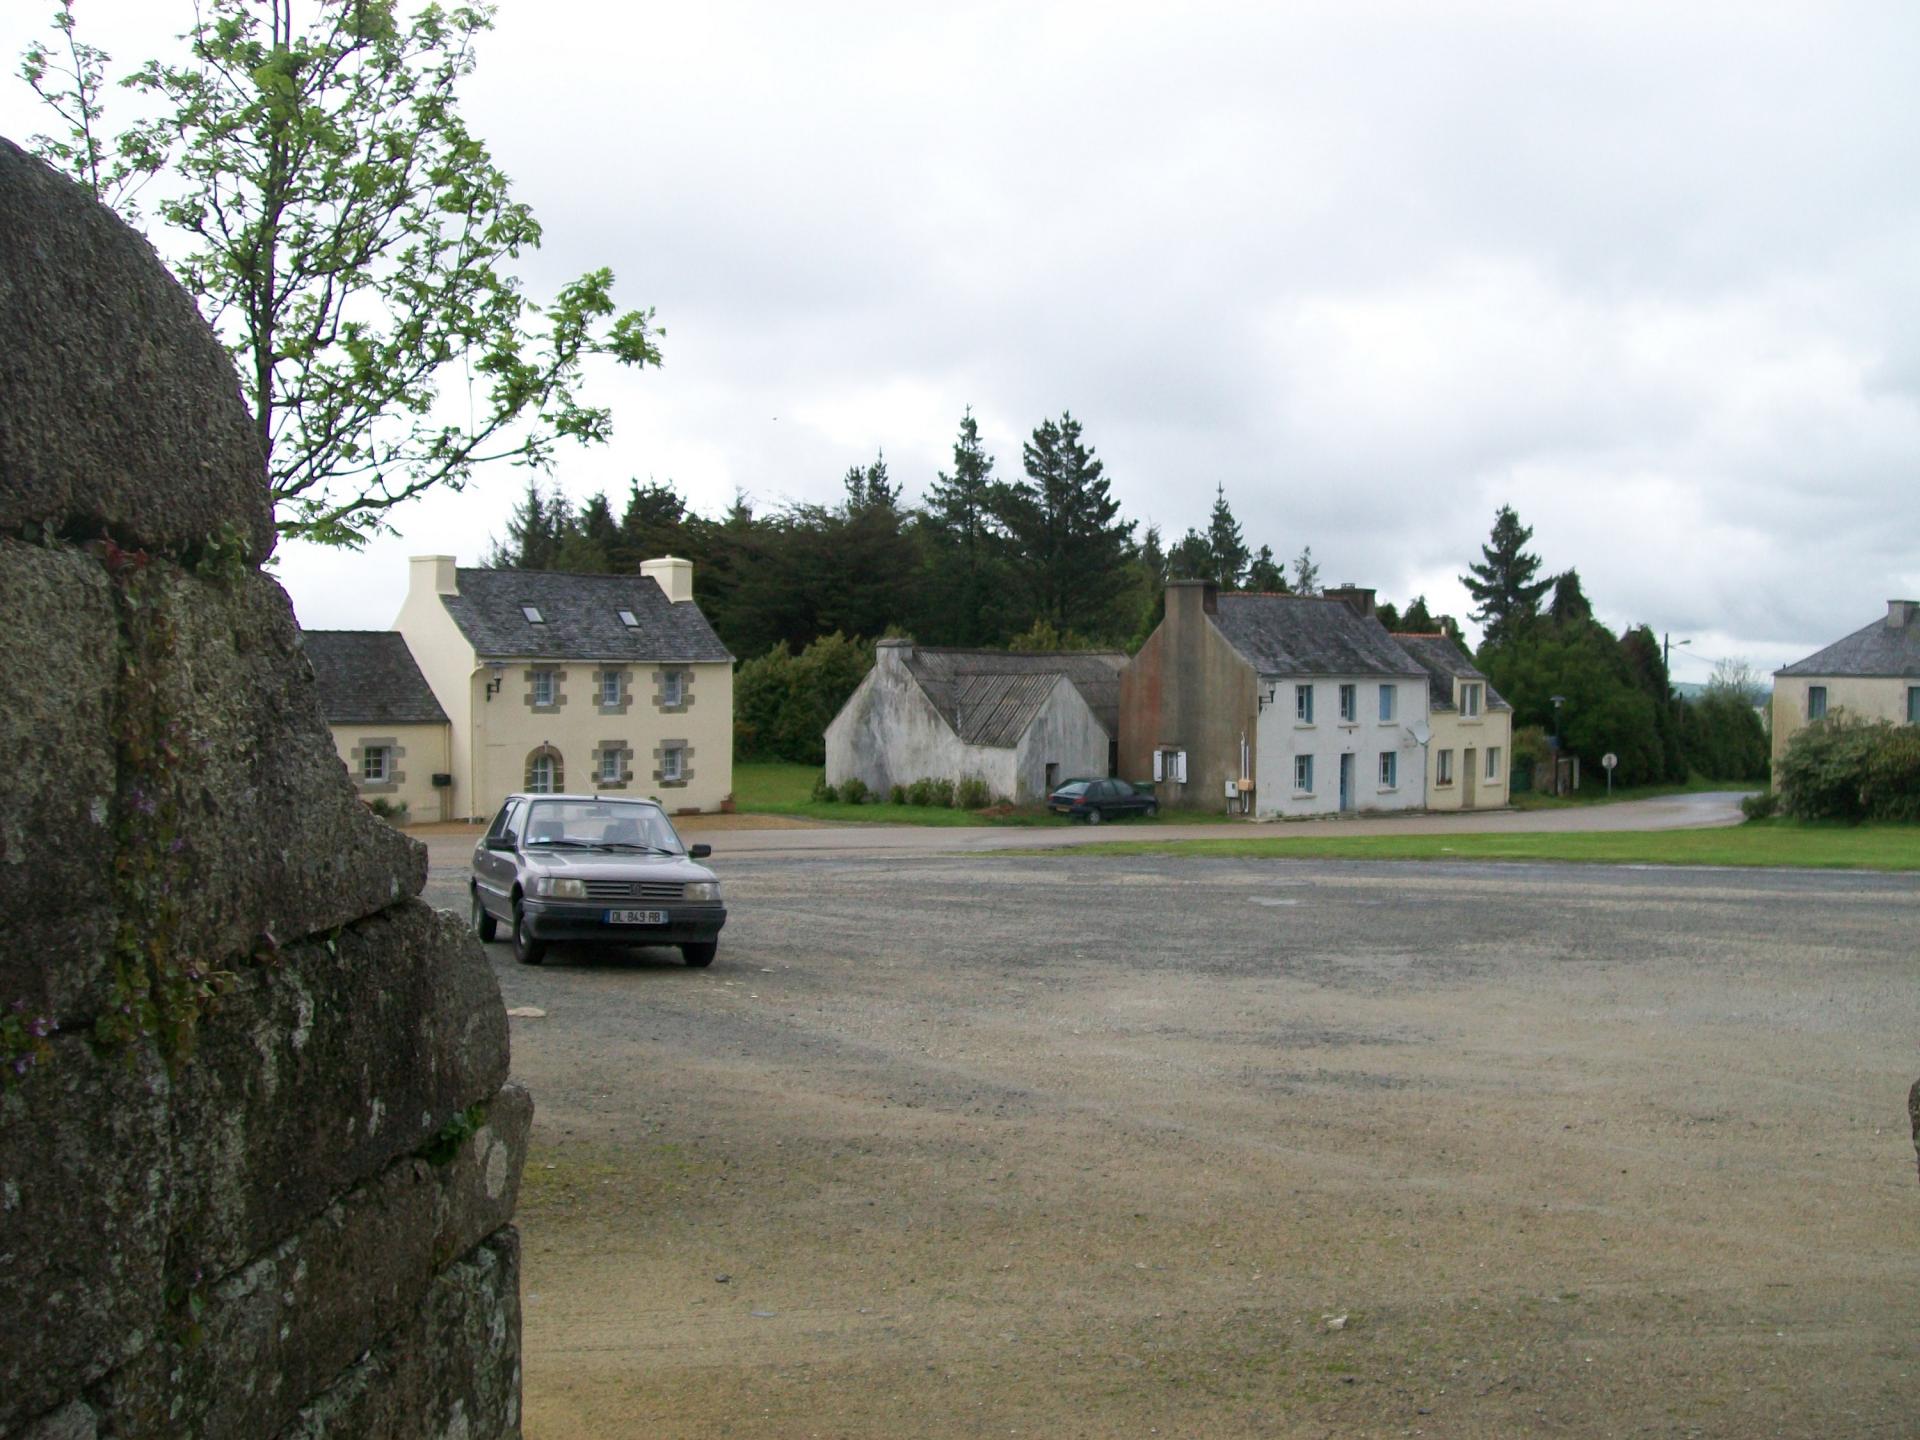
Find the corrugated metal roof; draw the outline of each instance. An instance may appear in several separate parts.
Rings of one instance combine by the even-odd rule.
[[[1076,688],[1110,737],[1118,734],[1119,674],[1127,662],[1124,652],[1010,652],[938,647],[914,648],[904,662],[943,718],[966,743],[1004,748],[1015,746],[1063,677]]]

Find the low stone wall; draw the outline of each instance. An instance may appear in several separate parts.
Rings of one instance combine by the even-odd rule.
[[[286,595],[258,567],[273,543],[260,443],[223,352],[142,240],[42,165],[0,140],[0,647],[0,741],[17,762],[0,807],[0,1278],[0,1438],[498,1436],[519,1434],[518,1241],[511,1224],[533,1106],[508,1079],[508,1026],[489,964],[463,924],[424,906],[425,850],[376,819],[354,795],[326,729]]]

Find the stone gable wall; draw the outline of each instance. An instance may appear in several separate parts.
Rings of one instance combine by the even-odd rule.
[[[519,1435],[518,1240],[511,1223],[533,1107],[509,1080],[507,1021],[490,967],[465,925],[422,904],[425,854],[358,801],[329,736],[286,595],[257,568],[273,538],[260,441],[223,351],[143,240],[68,182],[0,139],[0,694],[0,740],[16,764],[0,801],[0,1266],[0,1438],[500,1436]]]

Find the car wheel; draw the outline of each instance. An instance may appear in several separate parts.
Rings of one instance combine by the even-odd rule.
[[[1103,817],[1102,812],[1097,808],[1090,808],[1087,813],[1087,823],[1091,825],[1097,825],[1102,823]]]
[[[533,966],[542,965],[548,944],[533,935],[524,911],[516,908],[514,920],[513,949],[516,960],[525,965]]]
[[[1148,818],[1153,818],[1157,816],[1157,802],[1149,802],[1145,808],[1144,814]]]
[[[717,942],[684,943],[680,947],[685,963],[692,968],[703,968],[712,964],[717,952]]]
[[[476,890],[472,896],[472,925],[479,939],[484,943],[489,943],[495,940],[497,933],[497,920],[486,910]]]

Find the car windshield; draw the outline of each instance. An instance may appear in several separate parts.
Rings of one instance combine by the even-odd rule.
[[[1069,782],[1061,786],[1054,793],[1059,795],[1070,796],[1077,796],[1085,793],[1089,787],[1090,782],[1082,780]]]
[[[684,853],[682,844],[665,815],[654,805],[637,802],[578,800],[534,800],[524,830],[525,845],[674,854]]]

